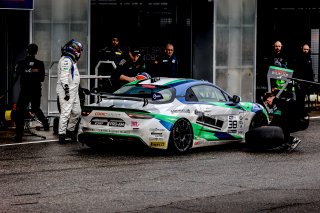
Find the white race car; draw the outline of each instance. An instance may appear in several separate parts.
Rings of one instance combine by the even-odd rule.
[[[137,141],[142,143],[151,148],[162,149],[167,149],[176,153],[183,153],[192,148],[215,145],[224,143],[245,141],[245,133],[249,130],[264,125],[268,125],[268,114],[264,107],[258,103],[240,102],[240,97],[235,95],[231,97],[227,92],[207,81],[191,79],[158,77],[156,78],[131,82],[122,87],[111,95],[101,96],[98,102],[83,107],[81,127],[78,137],[79,142],[83,143],[90,147],[97,147],[104,143],[113,142],[120,143],[123,141]]]

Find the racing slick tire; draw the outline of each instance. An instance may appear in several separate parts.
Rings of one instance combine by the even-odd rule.
[[[283,144],[284,144],[284,136],[283,132],[281,128],[277,126],[261,126],[263,127],[258,127],[248,131],[245,135],[245,139],[247,147],[251,150],[255,151],[259,151],[277,148]]]
[[[193,141],[193,131],[191,123],[186,119],[179,119],[173,126],[171,130],[169,141],[169,152],[176,154],[181,154],[185,153],[191,148]]]

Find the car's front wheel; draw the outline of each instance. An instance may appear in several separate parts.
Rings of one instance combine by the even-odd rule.
[[[193,132],[191,123],[186,119],[179,119],[174,125],[171,130],[169,142],[169,150],[175,153],[179,153],[180,154],[184,153],[189,150],[192,145],[193,139]]]
[[[258,112],[252,119],[250,125],[249,130],[251,130],[259,127],[268,125],[268,121],[266,117],[262,112]]]

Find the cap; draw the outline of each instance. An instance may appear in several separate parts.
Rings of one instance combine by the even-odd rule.
[[[140,56],[141,55],[141,51],[139,49],[135,48],[130,51],[132,55],[139,55]]]

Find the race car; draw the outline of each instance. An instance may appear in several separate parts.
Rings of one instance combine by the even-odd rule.
[[[90,147],[96,147],[102,144],[112,142],[120,143],[124,141],[140,142],[151,148],[167,150],[176,153],[184,153],[193,148],[236,142],[245,142],[245,134],[248,130],[268,124],[269,120],[266,109],[261,105],[257,103],[247,102],[241,102],[240,97],[236,95],[232,96],[219,87],[207,81],[201,80],[182,78],[176,78],[159,77],[155,78],[134,81],[125,85],[110,95],[101,95],[96,103],[90,104],[83,107],[82,112],[82,119],[80,132],[78,136],[78,141]]]

